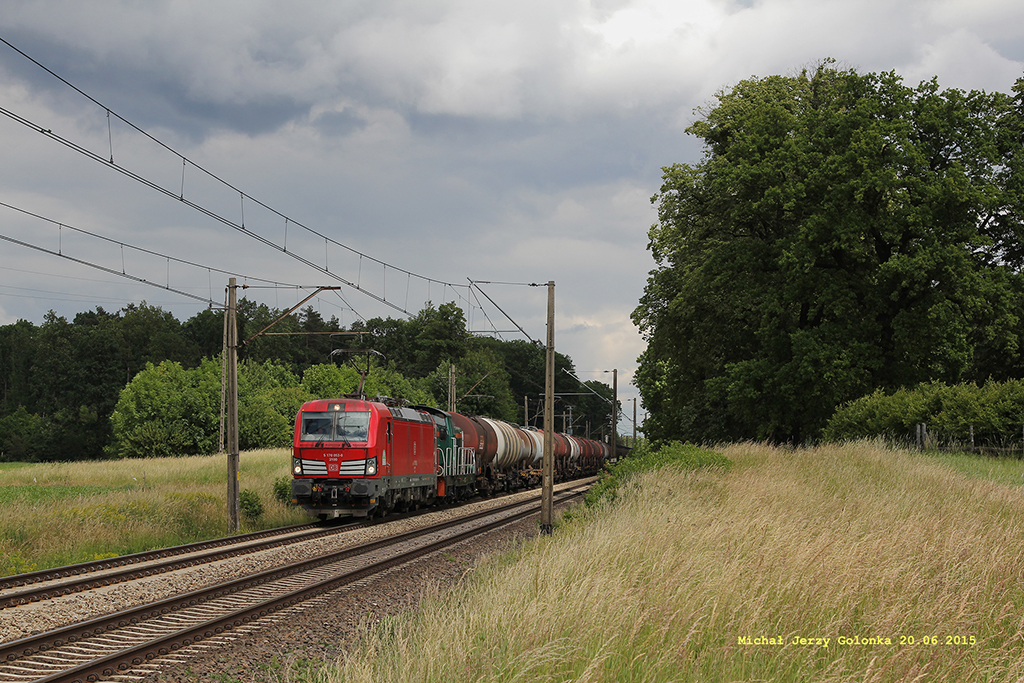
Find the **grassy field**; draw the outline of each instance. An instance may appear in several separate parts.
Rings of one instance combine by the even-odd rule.
[[[925,455],[864,443],[793,450],[746,444],[717,449],[734,463],[730,470],[641,474],[614,501],[560,525],[555,533],[479,566],[461,591],[430,597],[420,612],[388,620],[369,631],[362,650],[304,680],[340,682],[367,681],[1018,681],[1024,674],[1024,501],[1019,485],[1024,467],[1020,461],[973,461]]]
[[[227,535],[227,470],[226,455],[71,463],[0,463],[0,575],[7,575],[190,542]],[[256,519],[242,518],[243,531],[277,527],[311,520],[303,512],[275,501],[272,491],[274,479],[288,476],[289,456],[286,448],[242,453],[240,457],[239,488],[257,493],[265,512]]]
[[[870,443],[793,450],[745,443],[716,449],[734,463],[730,469],[642,474],[622,487],[614,501],[571,516],[548,538],[538,539],[477,567],[462,590],[430,597],[419,612],[388,620],[368,632],[363,649],[313,672],[281,672],[280,680],[325,683],[357,681],[1018,681],[1024,672],[1024,461],[957,455],[923,455]],[[0,464],[0,575],[225,535],[225,456],[66,464]],[[304,514],[274,501],[273,480],[288,475],[286,450],[242,453],[239,485],[258,494],[266,512],[246,528],[265,528],[308,520]]]

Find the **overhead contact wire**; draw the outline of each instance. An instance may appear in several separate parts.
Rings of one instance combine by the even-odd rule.
[[[406,315],[412,314],[398,306],[346,279],[293,252],[288,252],[270,240],[246,229],[242,226],[188,199],[181,199],[172,192],[134,172],[107,160],[91,151],[28,120],[0,106],[1,113],[84,155],[133,179],[148,187],[175,199],[207,216],[272,248],[283,253],[316,270],[356,289],[362,293]],[[370,257],[366,258],[379,263],[384,263]],[[297,225],[302,225],[292,220]]]
[[[244,205],[242,221],[240,225],[183,197],[184,165],[188,163],[231,190],[239,193],[243,201],[247,198],[254,203],[272,213],[291,222],[310,233],[331,242],[352,253],[366,258],[387,268],[389,264],[337,241],[289,217],[246,193],[212,172],[201,166],[103,104],[0,36],[1,42],[106,112],[108,119],[108,137],[109,133],[109,118],[111,114],[125,124],[172,154],[182,159],[183,165],[182,186],[179,196],[157,184],[113,162],[112,137],[110,137],[110,156],[108,160],[61,136],[5,108],[0,107],[1,113],[41,133],[98,162],[102,163],[143,184],[178,200],[208,216],[267,245],[272,247],[319,271],[351,286],[373,299],[407,315],[413,315],[406,310],[318,266],[306,259],[244,228]],[[459,286],[415,273],[395,266],[389,266],[393,269],[429,283],[435,282],[454,287]]]
[[[138,252],[167,259],[181,264],[203,269],[231,276],[241,276],[252,280],[266,283],[270,285],[301,288],[300,286],[252,276],[248,276],[182,259],[120,241],[86,230],[69,225],[13,205],[0,200],[0,206],[16,211],[23,214],[58,226],[61,233],[65,228],[122,247],[127,247]],[[62,255],[62,236],[59,241],[58,257]]]
[[[4,235],[0,235],[0,239],[12,243],[45,253],[106,272],[115,275],[152,286],[212,305],[216,303],[209,299],[187,292],[173,288],[164,286],[148,280],[87,261],[63,254]]]

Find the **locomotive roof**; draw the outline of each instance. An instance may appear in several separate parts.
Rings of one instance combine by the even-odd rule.
[[[350,411],[367,411],[371,410],[371,402],[362,399],[344,398],[333,398],[329,399],[317,399],[307,402],[302,406],[302,410],[307,411],[327,411],[332,409]]]
[[[379,402],[356,398],[351,398],[318,399],[307,402],[302,407],[302,411],[326,412],[334,410],[341,411],[353,411],[376,412],[390,415],[394,418],[418,422],[432,422],[430,416],[419,410],[407,407],[391,406]]]

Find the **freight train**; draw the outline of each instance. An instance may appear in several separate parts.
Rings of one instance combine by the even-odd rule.
[[[541,482],[544,432],[485,417],[465,415],[420,405],[409,406],[381,397],[374,399],[348,398],[315,400],[305,403],[296,416],[292,454],[292,502],[321,519],[343,516],[382,516],[393,510],[400,511],[535,486]],[[596,474],[609,456],[610,446],[598,441],[555,433],[553,447],[555,481]]]

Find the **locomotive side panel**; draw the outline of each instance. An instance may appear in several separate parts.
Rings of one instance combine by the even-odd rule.
[[[477,456],[481,443],[476,426],[462,415],[451,413],[429,406],[415,406],[415,408],[427,414],[435,426],[436,443],[435,448],[438,474],[446,479],[445,488],[455,487],[459,490],[455,493],[465,495],[467,488],[475,488],[475,478],[479,471]]]

